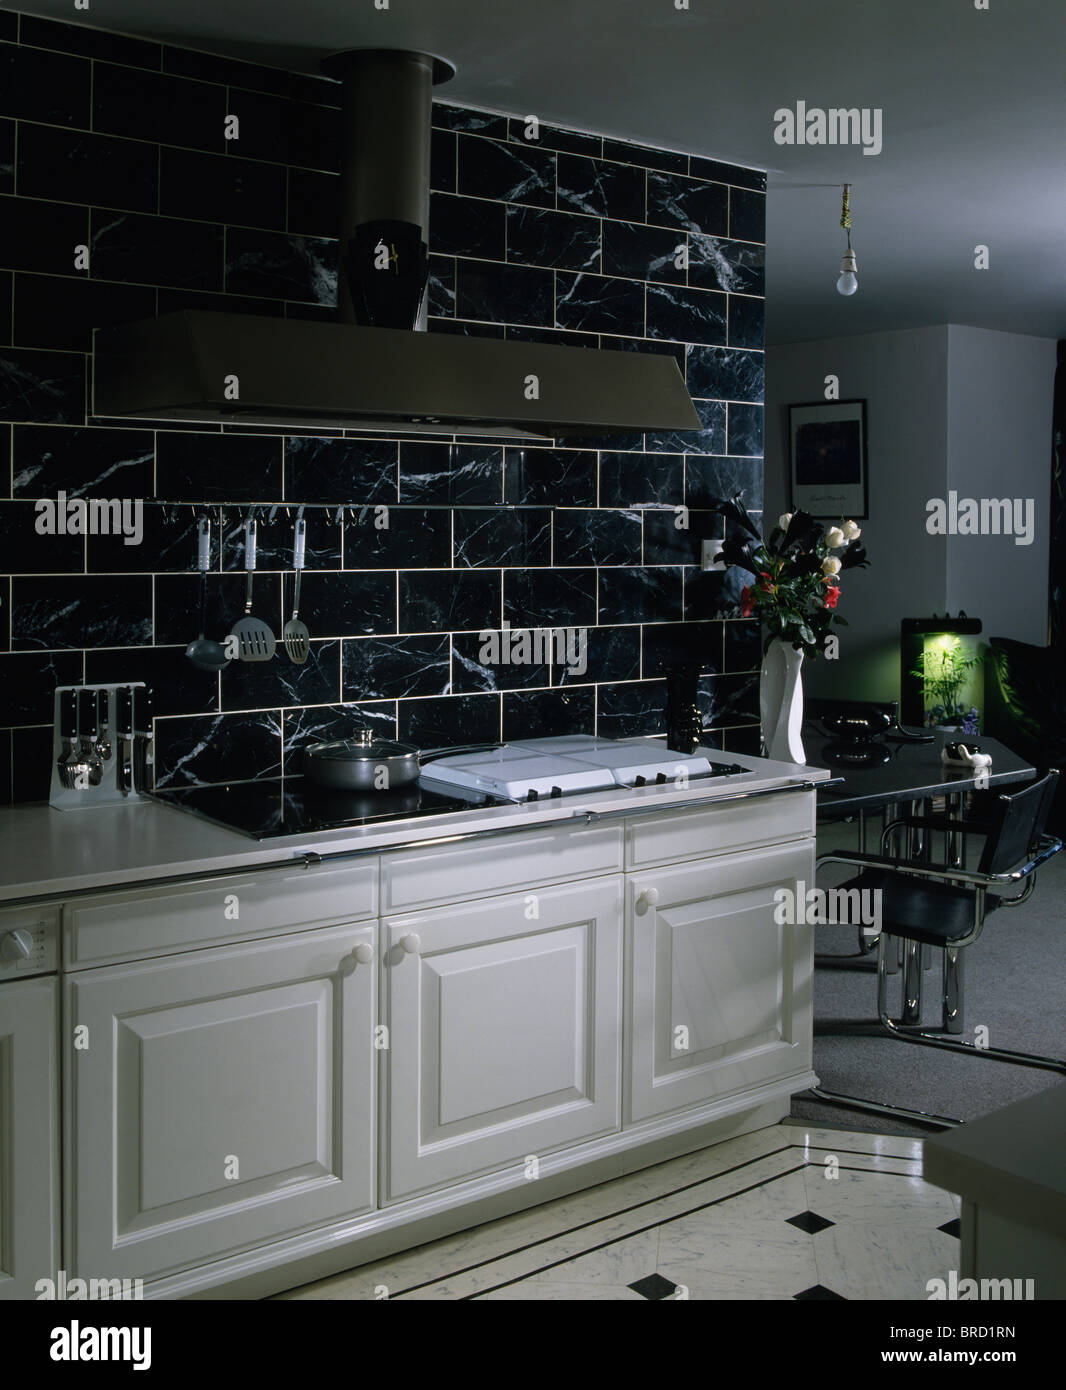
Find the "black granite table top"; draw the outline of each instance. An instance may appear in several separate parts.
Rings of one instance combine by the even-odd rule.
[[[939,754],[946,743],[962,741],[992,756],[988,785],[992,787],[1030,780],[1035,776],[1035,768],[994,738],[935,731],[932,743],[900,743],[882,734],[875,742],[890,756],[882,765],[860,769],[827,756],[826,748],[840,747],[840,740],[828,737],[818,723],[804,723],[803,739],[807,765],[828,768],[844,781],[818,789],[819,815],[841,817],[898,803],[965,791],[974,787],[974,773],[942,764]]]

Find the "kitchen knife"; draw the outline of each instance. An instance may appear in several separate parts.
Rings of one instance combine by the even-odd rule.
[[[119,790],[125,793],[132,789],[132,745],[133,735],[132,692],[129,686],[122,686],[116,690],[116,729],[119,746],[119,755],[117,773]]]

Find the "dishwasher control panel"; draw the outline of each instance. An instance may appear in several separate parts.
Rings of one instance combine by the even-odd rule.
[[[24,911],[0,911],[0,981],[54,972],[58,969],[58,909],[33,909]]]

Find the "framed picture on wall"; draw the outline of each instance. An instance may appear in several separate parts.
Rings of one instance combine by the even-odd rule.
[[[791,510],[802,509],[818,519],[836,520],[841,518],[862,519],[868,517],[868,493],[865,400],[850,400],[789,405]]]

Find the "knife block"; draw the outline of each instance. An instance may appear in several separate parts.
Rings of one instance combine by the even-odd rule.
[[[139,788],[122,789],[120,778],[123,750],[120,745],[117,727],[117,690],[143,688],[144,682],[127,682],[120,685],[92,685],[57,688],[55,693],[51,785],[49,804],[54,808],[62,810],[96,807],[144,799]],[[61,732],[60,702],[63,692],[84,690],[108,692],[108,719],[100,727],[99,738],[111,744],[111,756],[103,762],[103,777],[99,785],[71,788],[64,785],[60,777],[58,762],[67,752]],[[131,740],[128,746],[132,780],[133,745]]]

